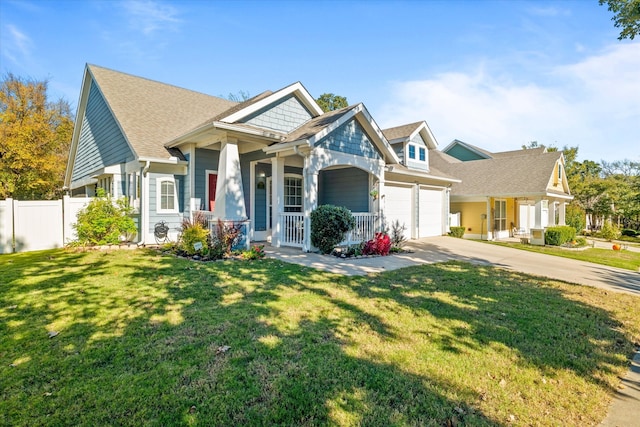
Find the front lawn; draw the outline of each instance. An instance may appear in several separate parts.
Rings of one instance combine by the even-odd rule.
[[[272,260],[195,263],[147,251],[77,252],[60,250],[0,256],[0,424],[16,426],[101,425],[509,425],[595,425],[602,420],[640,336],[640,298],[567,284],[483,266],[457,263],[418,266],[373,276],[349,278]]]
[[[584,261],[614,267],[635,271],[640,270],[640,252],[625,250],[615,251],[611,249],[593,248],[589,248],[582,250],[572,250],[549,246],[540,246],[511,242],[503,242],[495,241],[487,243],[503,246],[551,255]]]

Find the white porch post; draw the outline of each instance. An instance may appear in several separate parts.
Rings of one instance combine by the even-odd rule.
[[[308,166],[309,160],[308,156],[305,160],[305,165],[303,171],[303,196],[304,227],[303,230],[303,251],[308,252],[312,250],[311,237],[311,223],[310,216],[312,211],[317,208],[318,200],[318,172],[310,171]]]
[[[559,217],[559,224],[557,225],[562,225],[560,226],[566,225],[566,207],[567,203],[563,202],[561,204],[560,202]]]
[[[551,227],[556,225],[556,204],[557,203],[553,202],[549,204],[548,219],[548,223]]]
[[[218,176],[216,188],[216,201],[214,211],[214,217],[224,220],[246,220],[247,218],[244,197],[237,141],[229,139],[221,143],[221,147],[218,166]]]
[[[385,188],[384,171],[378,178],[378,190],[377,209],[373,211],[378,213],[378,218],[375,225],[375,232],[381,231],[382,224],[386,222],[385,213]]]
[[[542,199],[536,199],[535,204],[535,215],[534,228],[537,229],[541,229],[542,227]]]
[[[271,242],[273,246],[280,247],[281,241],[280,213],[284,211],[284,158],[279,157],[275,157],[271,159],[272,161],[272,240]]]

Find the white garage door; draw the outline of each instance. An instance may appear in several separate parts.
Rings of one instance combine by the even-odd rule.
[[[406,227],[405,234],[407,238],[411,237],[412,224],[413,200],[412,194],[413,190],[413,186],[403,186],[386,184],[385,189],[385,215],[387,227],[391,228],[391,224],[397,220]]]
[[[421,188],[419,192],[419,237],[439,236],[443,234],[443,194],[442,190],[437,190]]]

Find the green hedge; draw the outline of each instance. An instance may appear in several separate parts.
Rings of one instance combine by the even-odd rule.
[[[450,229],[449,235],[453,237],[462,238],[465,232],[465,227],[461,226],[451,226]]]
[[[576,235],[576,229],[570,226],[556,226],[547,228],[545,232],[545,244],[558,246],[570,241],[574,240]]]

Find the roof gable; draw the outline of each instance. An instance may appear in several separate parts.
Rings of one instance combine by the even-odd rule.
[[[313,117],[313,114],[293,93],[283,97],[242,119],[239,122],[279,132],[288,133],[301,126]]]
[[[486,159],[490,159],[493,157],[491,153],[478,147],[472,145],[458,140],[457,139],[453,141],[442,150],[445,153],[462,161],[466,161]]]

